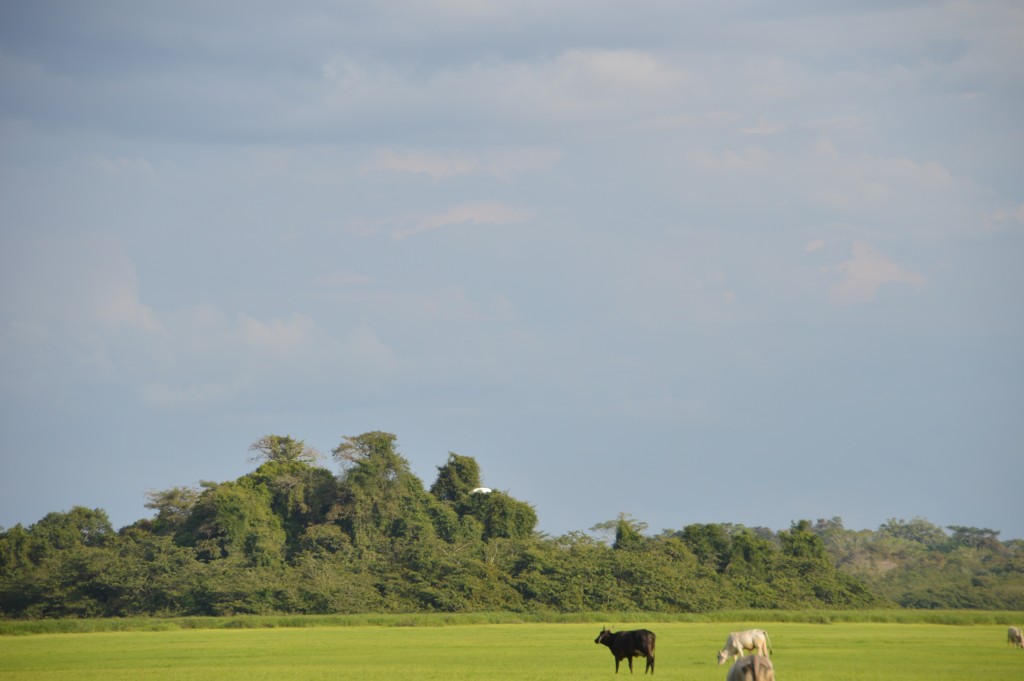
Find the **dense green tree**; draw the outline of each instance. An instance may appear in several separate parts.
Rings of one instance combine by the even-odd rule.
[[[734,577],[752,580],[766,580],[769,576],[776,563],[775,557],[777,550],[773,543],[757,535],[751,530],[743,529],[732,534],[729,553],[729,562],[724,571]]]
[[[418,505],[415,500],[422,488],[409,469],[408,461],[394,450],[396,436],[381,432],[373,432],[354,437],[348,437],[332,452],[345,469],[340,485],[338,497],[331,514],[357,546],[371,546],[376,538],[399,536],[410,523],[423,522],[426,518],[410,516],[406,511]]]
[[[32,549],[36,556],[47,553],[82,546],[100,546],[113,536],[114,532],[106,512],[101,509],[90,509],[76,505],[69,512],[55,512],[49,513],[31,527]]]
[[[613,548],[619,550],[636,550],[642,548],[644,543],[644,539],[641,533],[642,529],[636,522],[628,518],[627,514],[623,513],[619,517],[615,527],[615,536]]]
[[[394,434],[378,431],[373,431],[357,436],[345,436],[342,442],[331,452],[335,458],[344,468],[349,464],[359,464],[365,466],[371,466],[375,470],[390,470],[396,475],[408,468],[408,463],[395,449],[397,438]]]
[[[999,532],[986,528],[980,528],[952,525],[947,528],[952,532],[951,543],[955,546],[961,546],[975,548],[984,548],[992,550],[996,550],[999,545],[998,538]]]
[[[534,532],[537,522],[537,516],[532,506],[501,491],[475,490],[481,487],[481,475],[479,466],[475,459],[450,452],[446,464],[438,469],[438,476],[429,490],[434,497],[449,504],[459,516],[458,527],[439,527],[440,534],[450,540],[457,536],[464,540],[475,536],[486,541],[499,538],[519,539],[528,537]]]
[[[350,537],[336,523],[323,523],[307,526],[300,536],[298,548],[301,554],[305,554],[304,559],[316,559],[327,558],[336,554],[351,555],[352,546]]]
[[[481,477],[479,465],[473,457],[462,456],[450,451],[446,464],[438,468],[438,475],[430,489],[431,493],[439,499],[458,505],[464,503],[471,490],[481,487]]]
[[[411,472],[408,461],[395,450],[396,438],[393,434],[375,431],[354,437],[346,437],[333,452],[345,469],[339,485],[337,500],[331,511],[331,517],[337,521],[358,547],[373,547],[380,539],[413,538],[428,533],[450,534],[458,524],[453,510],[444,508],[439,500],[425,490],[422,481]]]
[[[1024,609],[1024,541],[999,542],[998,531],[950,525],[951,536],[922,518],[889,521],[876,531],[845,529],[841,519],[795,521],[785,532],[730,524],[695,524],[645,537],[646,525],[624,514],[590,529],[609,534],[607,542],[579,532],[553,538],[537,533],[534,507],[501,491],[472,493],[482,477],[476,460],[451,453],[428,492],[396,448],[396,436],[376,431],[344,439],[333,453],[343,467],[339,476],[315,465],[301,441],[269,435],[257,441],[259,467],[236,480],[150,493],[148,506],[157,514],[114,532],[104,511],[80,507],[47,515],[35,524],[0,530],[0,617],[90,617],[94,616],[507,610],[703,612],[721,608],[853,608],[901,605],[906,607]]]
[[[628,610],[636,608],[617,580],[613,555],[609,547],[585,535],[575,533],[547,542],[519,543],[516,559],[510,569],[516,589],[527,606],[535,609],[568,612],[591,610]]]
[[[0,576],[8,575],[25,568],[31,564],[31,553],[32,540],[30,532],[20,524],[16,525],[0,533]]]
[[[169,489],[160,491],[151,491],[146,494],[148,500],[144,507],[156,510],[157,514],[153,521],[153,531],[159,534],[168,534],[173,535],[181,529],[200,497],[199,490],[189,487],[174,487]]]
[[[732,542],[726,527],[720,524],[692,524],[683,528],[682,532],[678,535],[702,564],[720,572],[728,566],[731,558]]]
[[[782,557],[778,564],[782,569],[772,577],[771,583],[784,595],[788,607],[812,607],[816,604],[823,604],[832,607],[866,607],[882,603],[880,599],[875,596],[857,579],[836,569],[821,538],[813,532],[810,520],[801,520],[793,523],[790,530],[778,533],[781,545]]]
[[[333,475],[326,469],[314,466],[298,459],[273,459],[265,462],[244,478],[256,487],[264,489],[270,494],[272,511],[280,520],[285,533],[289,555],[297,549],[300,537],[308,526],[323,523],[337,495],[337,484]]]
[[[231,558],[245,565],[256,566],[267,566],[280,563],[284,559],[286,536],[281,518],[272,508],[273,496],[267,488],[251,479],[243,477],[237,481],[208,486],[201,495],[188,519],[177,536],[179,543],[195,547],[200,558],[207,560]]]
[[[931,549],[942,548],[948,541],[948,537],[942,529],[923,518],[916,517],[909,521],[901,519],[891,518],[881,525],[878,529],[878,535],[915,542]]]
[[[806,562],[810,564],[832,564],[824,543],[818,535],[811,531],[810,520],[801,520],[793,523],[788,532],[780,532],[778,535],[784,555],[796,560]]]
[[[648,524],[634,518],[628,513],[622,512],[615,518],[600,522],[591,526],[588,531],[596,534],[609,544],[613,546],[619,533],[620,524],[626,522],[633,533],[640,535],[647,531]]]
[[[294,600],[300,607],[299,613],[318,614],[380,612],[387,609],[373,574],[366,569],[366,565],[348,552],[337,551],[321,555],[303,554],[299,556],[292,568],[286,575],[288,584],[295,592]]]

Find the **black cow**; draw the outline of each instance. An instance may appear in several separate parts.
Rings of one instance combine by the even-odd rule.
[[[611,651],[615,658],[615,669],[618,674],[620,661],[624,658],[628,660],[630,672],[633,672],[633,657],[646,657],[645,675],[649,670],[653,676],[654,670],[655,634],[647,629],[613,632],[605,628],[601,631],[594,643],[606,645]]]

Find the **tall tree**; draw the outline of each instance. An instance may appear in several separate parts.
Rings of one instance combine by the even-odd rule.
[[[524,539],[531,536],[537,524],[536,512],[530,504],[516,499],[505,493],[498,491],[470,495],[467,503],[468,513],[480,520],[484,525],[483,537],[486,541],[495,538]]]
[[[921,544],[929,548],[937,548],[947,544],[948,538],[942,529],[923,518],[916,517],[909,521],[901,519],[891,518],[881,525],[878,529],[878,535],[885,537],[889,537],[911,541]]]
[[[459,455],[450,451],[446,465],[438,467],[438,476],[429,491],[439,499],[457,504],[463,502],[471,490],[481,486],[481,477],[479,465],[473,457]]]
[[[345,469],[338,489],[338,501],[332,513],[357,546],[371,545],[380,539],[415,535],[429,528],[433,531],[433,523],[441,511],[439,502],[426,492],[420,479],[411,472],[408,461],[395,450],[396,436],[386,432],[374,431],[353,437],[346,437],[333,451],[335,458],[340,461]],[[454,523],[454,513],[450,510],[447,522]]]
[[[951,538],[952,544],[975,548],[997,549],[999,545],[998,539],[999,531],[986,528],[980,528],[965,526],[952,525],[946,527],[954,533]]]
[[[34,550],[41,554],[79,546],[99,546],[115,535],[108,516],[102,508],[90,509],[75,505],[69,512],[53,512],[48,514],[30,528]]]
[[[273,510],[271,491],[246,476],[236,481],[207,486],[176,538],[179,543],[195,547],[199,556],[206,560],[230,558],[248,566],[266,566],[279,564],[284,558],[286,536],[281,519]]]
[[[322,523],[336,496],[337,485],[334,477],[329,470],[297,460],[269,460],[245,477],[268,491],[272,499],[271,508],[281,520],[287,534],[289,551],[298,550],[300,538],[308,526]]]
[[[294,461],[312,463],[322,458],[320,452],[314,448],[306,445],[303,440],[297,440],[289,436],[282,436],[271,434],[262,437],[250,445],[249,450],[255,452],[251,459],[257,461],[270,461],[287,462]]]
[[[153,531],[159,534],[173,534],[181,528],[197,502],[200,495],[199,490],[189,487],[173,487],[166,490],[158,491],[152,491],[145,493],[148,500],[144,507],[156,510],[157,514],[153,522]]]
[[[730,562],[732,546],[731,538],[725,526],[718,524],[692,524],[685,527],[679,536],[703,565],[712,568],[718,572],[722,572]]]
[[[626,513],[620,513],[618,520],[615,527],[615,537],[613,548],[620,550],[635,550],[643,547],[643,537],[641,533],[646,524],[632,520]]]

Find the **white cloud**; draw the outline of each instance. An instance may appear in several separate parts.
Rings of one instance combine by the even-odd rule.
[[[169,409],[173,410],[209,406],[219,403],[235,391],[237,387],[216,383],[179,385],[172,385],[157,381],[146,383],[140,390],[140,396],[147,405],[159,409]]]
[[[641,119],[663,114],[694,81],[690,74],[672,65],[650,52],[637,50],[578,50],[564,52],[551,62],[532,65],[520,75],[517,89],[524,102],[537,110],[546,110],[553,114],[581,116],[586,120],[600,113],[616,115],[626,113]]]
[[[742,149],[706,150],[691,151],[687,156],[690,165],[702,171],[731,174],[738,173],[769,175],[799,188],[799,192],[833,209],[872,209],[905,200],[909,196],[914,199],[935,194],[943,196],[954,190],[960,194],[975,190],[970,182],[958,181],[942,164],[932,161],[919,162],[905,157],[881,157],[868,154],[846,155],[830,139],[820,138],[808,147],[792,147],[772,152],[762,146],[750,146]]]
[[[313,343],[318,332],[316,325],[309,317],[299,314],[294,314],[284,319],[259,320],[243,314],[238,320],[239,334],[244,344],[260,352],[283,355],[294,354]]]
[[[59,233],[5,238],[0,269],[3,284],[0,299],[0,348],[6,388],[23,396],[39,393],[43,386],[78,386],[87,391],[97,385],[121,385],[152,407],[181,409],[226,402],[257,386],[324,380],[327,376],[358,377],[390,375],[399,365],[393,351],[367,326],[358,326],[335,337],[308,315],[297,313],[281,316],[240,313],[229,314],[215,304],[205,303],[180,309],[158,309],[141,301],[139,276],[119,240],[108,234],[91,232],[79,234]],[[328,281],[366,281],[357,275],[336,274]]]
[[[339,54],[333,56],[323,63],[321,69],[322,76],[329,81],[345,83],[351,83],[366,80],[368,76],[368,69],[358,62],[348,56]]]
[[[362,324],[351,331],[340,346],[341,357],[347,365],[359,370],[359,373],[378,377],[390,375],[399,368],[399,362],[396,353],[378,337],[374,330]]]
[[[37,234],[5,240],[3,294],[0,298],[0,310],[13,319],[23,322],[33,321],[60,332],[92,333],[110,325],[128,327],[147,332],[159,332],[160,325],[154,311],[139,299],[139,279],[133,262],[118,238],[107,232],[92,231]]]
[[[364,171],[423,174],[435,179],[444,179],[460,175],[488,175],[504,179],[516,175],[548,169],[563,156],[559,149],[539,147],[520,147],[490,149],[471,152],[438,152],[434,151],[382,149],[377,151],[374,159],[364,167]]]
[[[833,268],[840,278],[829,290],[829,300],[835,304],[851,304],[871,302],[884,284],[906,284],[916,288],[922,288],[928,280],[922,274],[906,269],[892,260],[876,251],[870,244],[863,242],[856,242],[853,247],[852,257]]]
[[[537,59],[481,59],[429,72],[392,73],[378,91],[359,92],[370,104],[390,110],[400,108],[417,112],[417,120],[451,127],[463,122],[476,127],[480,121],[490,121],[488,134],[495,132],[493,125],[508,127],[509,133],[524,125],[540,130],[549,125],[560,127],[570,126],[573,133],[597,126],[603,130],[611,122],[636,128],[656,119],[679,115],[680,105],[698,87],[698,78],[653,51],[591,48],[556,51]],[[351,92],[338,99],[338,112],[343,114],[360,105],[351,103]],[[508,139],[508,134],[503,131],[498,139]]]
[[[424,174],[434,178],[448,178],[456,175],[469,174],[475,172],[478,166],[474,159],[455,155],[446,155],[437,153],[412,151],[400,152],[388,148],[377,152],[376,159],[368,166],[368,170],[386,172]]]
[[[796,97],[805,89],[808,77],[803,67],[799,64],[782,58],[762,55],[755,55],[746,65],[746,84],[754,95],[771,99]]]
[[[453,286],[393,292],[377,290],[353,291],[342,291],[330,296],[329,300],[340,305],[356,307],[386,322],[396,320],[417,326],[425,323],[431,325],[437,322],[471,322],[475,323],[506,322],[514,317],[514,308],[509,299],[500,294],[477,298],[464,288]]]
[[[505,179],[522,174],[545,171],[550,169],[563,158],[564,154],[562,150],[554,147],[533,147],[521,146],[490,149],[482,152],[481,165],[485,172],[500,179]]]
[[[782,205],[789,211],[820,214],[825,227],[818,232],[819,239],[879,241],[884,238],[915,238],[935,242],[950,235],[969,236],[977,232],[979,219],[992,191],[978,185],[972,178],[955,174],[945,163],[896,155],[881,155],[851,152],[831,138],[802,139],[798,144],[776,142],[768,139],[761,145],[735,146],[736,137],[721,139],[710,135],[707,141],[685,153],[688,170],[700,174],[699,182],[713,181],[716,187],[729,187],[722,199],[755,209],[774,211]],[[1012,224],[1011,211],[986,215],[985,222],[991,226]]]
[[[460,204],[442,212],[423,214],[414,214],[390,218],[366,219],[357,218],[349,221],[341,227],[346,233],[356,236],[370,236],[382,233],[388,233],[394,241],[401,241],[431,231],[446,227],[458,225],[505,225],[526,222],[534,218],[534,214],[528,210],[504,203],[491,201],[482,201],[471,203]],[[359,283],[353,279],[346,283]]]
[[[311,318],[299,313],[280,318],[258,318],[244,313],[229,317],[213,305],[202,305],[169,316],[166,333],[159,347],[150,347],[145,351],[159,358],[144,375],[140,392],[146,403],[157,408],[185,409],[238,400],[242,395],[270,389],[291,390],[289,386],[302,385],[305,389],[334,380],[356,383],[369,378],[380,380],[393,374],[400,365],[394,351],[367,325],[358,325],[339,336],[331,335]]]
[[[518,223],[528,221],[533,217],[531,213],[525,210],[499,202],[483,202],[459,205],[445,212],[429,215],[418,220],[414,226],[404,229],[395,230],[392,235],[397,241],[429,231],[448,226],[468,223],[477,225],[490,224],[501,225]]]
[[[327,371],[365,366],[375,369],[390,370],[394,364],[393,357],[386,359],[390,352],[369,327],[358,326],[339,338],[329,333],[310,317],[297,313],[284,317],[259,318],[243,313],[230,318],[214,306],[204,305],[178,316],[178,323],[169,329],[169,340],[174,347],[183,349],[176,361],[185,365],[191,362],[205,363],[214,358],[218,364],[243,372],[263,372],[262,367],[276,367],[289,371]]]
[[[317,278],[316,283],[321,286],[332,287],[362,286],[372,284],[375,280],[371,277],[357,272],[345,271],[334,271]]]
[[[986,214],[984,222],[985,229],[989,231],[997,231],[1015,225],[1024,225],[1024,202],[1013,209],[1005,210],[999,210]]]
[[[148,332],[157,332],[161,331],[161,325],[154,310],[139,300],[137,282],[133,282],[122,286],[118,286],[106,291],[104,295],[98,300],[96,310],[100,319],[105,321],[127,325]]]
[[[641,90],[654,91],[667,89],[679,84],[680,74],[649,52],[634,50],[580,50],[576,49],[562,54],[557,61],[558,71],[566,81],[584,86],[589,90],[606,90],[612,92],[621,92],[631,90]]]
[[[155,178],[157,174],[156,170],[151,162],[145,158],[120,156],[112,157],[101,155],[95,155],[92,161],[95,167],[105,173],[118,176],[139,177],[149,179]]]
[[[771,135],[779,133],[787,129],[784,125],[769,123],[760,119],[755,125],[744,127],[740,129],[741,134],[754,135]]]
[[[905,157],[883,157],[867,154],[848,156],[839,152],[831,142],[819,141],[815,148],[816,162],[809,169],[813,176],[817,175],[817,195],[824,204],[837,208],[864,210],[894,202],[934,195],[942,197],[953,190],[969,190],[970,188],[958,183],[944,166],[934,161],[919,162]]]
[[[688,156],[689,163],[699,170],[723,173],[741,173],[758,174],[769,173],[779,160],[764,148],[755,146],[739,151],[729,149],[719,152],[707,152],[699,151],[691,152]]]

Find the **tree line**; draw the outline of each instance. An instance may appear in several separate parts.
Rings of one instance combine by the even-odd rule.
[[[78,508],[49,514],[27,528],[19,524],[0,532],[0,617],[22,618],[306,613],[529,611],[573,612],[604,611],[703,612],[727,608],[869,608],[886,607],[1024,609],[1024,541],[1001,542],[994,530],[955,526],[941,529],[922,519],[890,520],[875,531],[845,530],[840,519],[795,521],[786,531],[729,524],[695,524],[649,536],[643,523],[623,514],[589,529],[552,537],[538,532],[534,507],[500,490],[482,491],[480,465],[471,457],[450,453],[429,488],[411,470],[391,433],[376,431],[345,439],[331,452],[341,471],[336,474],[320,465],[321,454],[290,436],[267,435],[251,445],[256,470],[230,482],[201,482],[199,488],[177,487],[147,494],[152,516],[115,531],[103,509]]]

